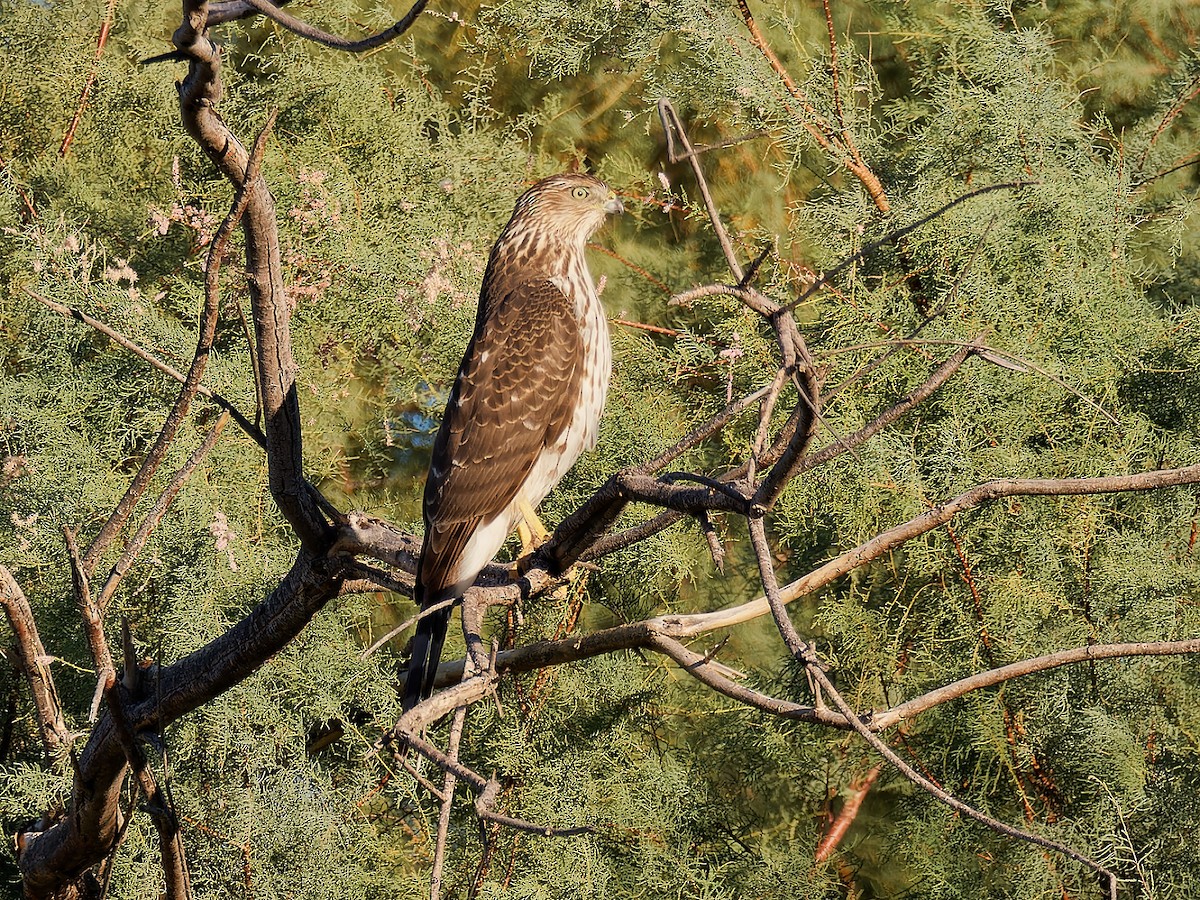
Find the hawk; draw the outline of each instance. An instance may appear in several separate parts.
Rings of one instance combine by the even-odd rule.
[[[425,532],[413,596],[423,610],[462,596],[522,519],[532,526],[533,511],[584,451],[595,445],[611,371],[611,348],[606,317],[584,256],[586,242],[610,214],[623,213],[623,203],[604,182],[584,174],[561,174],[538,181],[517,200],[513,213],[492,249],[482,283],[474,331],[457,374],[433,448],[423,499]],[[406,711],[431,695],[452,603],[419,619],[402,704]]]

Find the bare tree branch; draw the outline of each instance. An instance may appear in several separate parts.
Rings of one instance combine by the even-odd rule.
[[[32,900],[61,896],[112,849],[119,831],[119,797],[128,763],[118,732],[156,732],[244,679],[293,639],[317,611],[339,592],[342,577],[337,562],[323,556],[333,537],[302,474],[299,414],[274,211],[265,183],[253,172],[256,163],[217,116],[213,107],[220,95],[219,54],[205,35],[207,8],[203,0],[185,0],[184,23],[176,33],[177,46],[191,56],[188,77],[180,87],[181,108],[187,129],[233,183],[238,194],[227,222],[231,230],[241,210],[260,367],[264,377],[265,430],[272,495],[301,538],[303,548],[288,574],[262,603],[225,633],[183,659],[154,672],[152,696],[137,692],[120,706],[129,728],[119,730],[111,709],[94,727],[77,763],[68,816],[42,830],[24,833],[19,863],[26,897]],[[159,436],[162,451],[147,458],[157,466],[198,384],[215,326],[217,297],[215,279],[222,250],[218,245],[210,255],[201,332],[195,359],[170,420]],[[126,497],[91,547],[93,563],[123,524],[150,479],[146,463]],[[164,845],[168,865],[182,856]]]
[[[386,44],[409,29],[427,5],[429,0],[418,0],[403,18],[379,33],[366,38],[354,41],[342,38],[323,31],[290,15],[268,0],[242,0],[248,5],[285,28],[307,39],[335,49],[353,53],[362,52]]]
[[[231,629],[173,664],[148,671],[144,680],[154,686],[153,694],[131,698],[125,709],[132,733],[161,732],[165,727],[246,678],[296,637],[309,620],[338,592],[339,580],[336,567],[326,560],[301,553],[292,568],[272,593]],[[45,830],[24,833],[25,847],[19,861],[28,900],[50,899],[107,854],[115,842],[119,824],[118,802],[127,764],[110,715],[100,717],[78,759],[69,815]]]
[[[125,758],[146,801],[146,807],[159,838],[160,856],[166,890],[164,900],[191,900],[192,890],[180,825],[169,796],[159,787],[125,713],[123,702],[124,685],[112,685],[105,693],[105,699],[116,734]],[[131,662],[127,658],[125,667],[130,668]]]
[[[1104,644],[1096,644],[1061,650],[1042,656],[1013,663],[969,676],[870,716],[867,722],[873,730],[880,730],[900,723],[936,706],[980,689],[997,685],[1013,679],[1072,664],[1105,659],[1120,659],[1144,656],[1167,656],[1200,654],[1200,639],[1174,641]]]
[[[610,513],[614,521],[622,506],[613,511],[606,493],[611,488],[606,484],[582,507],[562,522],[545,549],[562,559],[594,561],[662,531],[684,517],[684,513],[671,510],[661,513],[644,523],[621,532],[606,534],[594,524],[601,517],[598,511]],[[828,462],[862,444],[933,394],[957,372],[971,351],[968,346],[948,359],[923,383],[863,428],[813,453],[798,456],[792,477]],[[730,422],[735,412],[745,408],[750,397],[760,399],[769,386],[728,407],[718,417]],[[744,477],[748,467],[744,464],[722,474],[719,478],[728,482]],[[675,446],[690,442],[710,425],[702,427]],[[793,415],[797,418],[807,411],[798,406]],[[772,462],[773,451],[762,455],[768,463]],[[713,286],[725,290],[727,286]]]
[[[45,759],[49,764],[59,760],[70,747],[71,737],[66,725],[49,665],[50,660],[40,639],[30,605],[17,581],[6,567],[0,564],[0,600],[10,627],[16,639],[15,646],[18,664],[30,687]]]
[[[215,0],[208,5],[207,27],[213,28],[225,23],[261,13],[245,0]],[[279,8],[290,0],[279,0],[275,5]]]
[[[592,832],[593,828],[586,826],[561,829],[541,825],[495,813],[493,809],[499,790],[499,783],[494,780],[486,779],[427,741],[411,733],[406,733],[399,739],[403,746],[409,747],[428,759],[444,771],[455,775],[479,794],[476,804],[477,814],[482,818],[517,830],[548,837],[572,836]]]
[[[333,535],[303,476],[302,438],[295,382],[297,367],[292,352],[289,324],[290,314],[284,291],[277,225],[273,200],[261,173],[250,179],[250,155],[214,109],[221,93],[219,50],[206,35],[207,5],[203,0],[184,0],[184,22],[172,37],[177,47],[190,58],[188,75],[179,85],[180,106],[185,128],[245,200],[245,213],[242,219],[250,299],[254,318],[258,366],[263,382],[264,431],[267,439],[268,475],[273,498],[307,550],[315,553],[324,552]],[[216,292],[208,286],[206,306]]]
[[[1111,897],[1116,900],[1117,878],[1114,873],[1087,856],[1063,844],[1009,825],[982,813],[935,784],[902,759],[862,721],[837,690],[824,671],[824,666],[811,647],[804,641],[787,615],[786,603],[779,590],[762,517],[754,517],[749,520],[750,533],[759,567],[759,571],[774,620],[790,654],[805,667],[811,677],[833,701],[847,723],[906,778],[942,803],[998,833],[1052,850],[1083,864],[1108,880]]]
[[[444,776],[435,843],[435,849],[431,870],[429,900],[441,900],[442,873],[445,860],[453,800],[458,779],[454,771],[447,769]],[[467,710],[465,705],[455,710],[452,718],[447,746],[447,754],[450,759],[457,761]]]
[[[865,543],[843,553],[782,588],[781,595],[787,603],[809,594],[865,563],[914,538],[944,524],[960,513],[1001,498],[1019,496],[1066,496],[1150,490],[1200,483],[1200,465],[1174,469],[1158,470],[1122,476],[1070,479],[1009,479],[990,481],[976,486],[906,522],[883,531]],[[720,627],[727,627],[761,617],[769,612],[767,597],[761,597],[747,603],[714,612],[672,616],[664,620],[672,623],[674,636],[687,637]]]

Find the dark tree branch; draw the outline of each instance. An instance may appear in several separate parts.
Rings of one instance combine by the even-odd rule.
[[[176,46],[190,57],[188,76],[179,85],[180,107],[186,130],[239,192],[246,206],[242,219],[249,290],[256,335],[256,353],[263,391],[264,430],[267,441],[268,473],[272,497],[308,552],[320,553],[327,549],[333,535],[303,476],[301,424],[295,382],[297,368],[291,349],[288,306],[285,295],[274,203],[264,178],[250,171],[250,155],[218,115],[215,108],[221,93],[219,50],[206,35],[208,9],[204,0],[184,0],[184,21],[173,37]],[[206,305],[215,299],[215,283],[206,283]]]
[[[49,764],[63,757],[71,743],[71,736],[66,726],[49,664],[50,660],[40,639],[30,605],[20,586],[7,568],[0,564],[0,600],[10,627],[16,639],[15,644],[18,665],[29,684],[45,758]]]
[[[611,503],[615,486],[609,480],[584,506],[563,521],[546,548],[555,553],[560,545],[571,550],[562,555],[571,560],[593,561],[632,545],[664,530],[684,518],[684,513],[668,510],[637,526],[613,534],[603,534],[606,527],[588,531],[589,523],[595,522],[603,512],[611,513],[614,522],[624,504],[620,504],[614,511]],[[933,394],[956,373],[973,348],[968,345],[946,361],[921,385],[866,426],[812,454],[797,454],[793,477],[832,460],[862,444]],[[716,418],[723,418],[722,426],[733,418],[732,410],[742,411],[750,404],[746,401],[764,396],[770,385],[728,407]],[[807,407],[799,404],[793,412],[793,419],[780,432],[779,438],[789,437],[799,426],[801,418],[807,415]],[[744,464],[719,475],[721,481],[735,481],[745,476],[748,467]],[[711,426],[714,419],[675,446],[691,442],[695,435],[697,444],[709,435],[699,436]],[[774,447],[762,455],[760,461],[770,466],[778,457],[779,449]],[[727,290],[726,286],[711,286],[722,291]]]
[[[181,111],[189,132],[233,183],[238,194],[224,228],[231,231],[241,213],[257,338],[257,356],[264,380],[265,433],[272,495],[301,538],[302,549],[292,568],[270,595],[232,628],[203,647],[141,681],[153,684],[152,695],[137,689],[119,707],[129,727],[118,727],[112,709],[97,722],[77,762],[69,812],[61,821],[23,835],[19,863],[28,900],[74,895],[81,875],[109,854],[119,833],[119,797],[129,762],[119,733],[161,732],[166,726],[241,681],[288,644],[327,601],[339,593],[342,578],[337,561],[324,557],[333,535],[302,475],[300,422],[274,211],[265,183],[254,171],[266,134],[259,136],[257,155],[250,156],[213,110],[220,95],[219,54],[206,35],[207,7],[203,0],[185,0],[183,24],[176,33],[177,46],[191,57],[188,76],[180,88]],[[217,303],[216,274],[224,248],[215,241],[206,276],[205,306],[197,353],[169,425],[160,434],[159,445],[169,444],[185,407],[196,391],[215,325]],[[125,498],[92,546],[93,563],[131,512],[130,496],[144,492],[150,466],[146,464]],[[164,844],[165,865],[174,868],[183,855]],[[163,454],[151,452],[156,467]]]
[[[143,681],[155,690],[148,696],[132,696],[125,707],[131,733],[157,732],[242,681],[295,638],[311,618],[337,593],[340,577],[328,561],[301,553],[290,571],[273,592],[230,630],[172,665],[148,671]],[[78,759],[69,815],[43,832],[27,832],[20,866],[28,900],[48,900],[106,856],[116,840],[119,822],[118,803],[127,765],[111,715],[105,713],[98,721]]]
[[[179,822],[169,797],[160,788],[132,729],[123,707],[123,686],[115,685],[105,691],[105,699],[117,738],[125,758],[146,801],[146,807],[159,838],[160,855],[166,889],[165,900],[190,900],[193,894]],[[126,667],[130,667],[130,660],[126,659]]]
[[[352,41],[323,31],[290,15],[268,0],[241,0],[245,3],[285,28],[307,39],[335,49],[353,53],[362,52],[386,44],[409,29],[427,5],[429,0],[418,0],[403,18],[379,33],[363,39]]]

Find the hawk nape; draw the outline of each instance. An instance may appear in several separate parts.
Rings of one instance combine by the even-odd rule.
[[[606,184],[587,175],[564,174],[540,180],[517,200],[512,216],[492,249],[484,276],[474,330],[458,372],[434,446],[423,501],[425,530],[414,595],[422,610],[461,596],[495,555],[524,513],[539,504],[585,450],[595,446],[611,370],[611,348],[607,320],[585,260],[585,243],[608,215],[623,212],[622,203]],[[407,711],[431,694],[451,612],[449,605],[418,620],[402,704]]]

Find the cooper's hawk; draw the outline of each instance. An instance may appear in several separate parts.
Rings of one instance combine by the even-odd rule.
[[[500,548],[526,510],[533,510],[585,450],[595,446],[611,370],[611,348],[606,317],[584,257],[585,243],[610,214],[623,212],[622,202],[605,183],[586,175],[564,174],[540,180],[518,199],[511,218],[492,249],[483,280],[474,331],[458,372],[434,445],[423,501],[425,532],[414,595],[422,610],[461,596]],[[431,694],[450,615],[450,604],[418,621],[402,704],[407,711]]]

